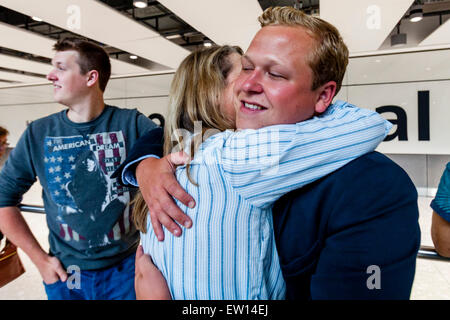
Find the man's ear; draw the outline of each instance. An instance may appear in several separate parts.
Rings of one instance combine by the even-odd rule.
[[[319,114],[325,112],[328,107],[331,103],[335,94],[337,85],[335,81],[329,81],[317,89],[317,100],[315,106],[315,112]]]
[[[97,70],[90,70],[87,74],[87,86],[90,87],[94,86],[98,81],[99,79],[99,74]]]

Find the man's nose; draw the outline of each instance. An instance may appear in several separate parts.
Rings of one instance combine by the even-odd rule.
[[[54,69],[52,70],[48,73],[46,77],[48,79],[46,80],[52,81],[56,80],[56,77],[54,73]]]
[[[263,87],[261,81],[261,71],[257,70],[253,70],[247,77],[243,83],[242,86],[243,90],[249,93],[260,93],[263,91]]]

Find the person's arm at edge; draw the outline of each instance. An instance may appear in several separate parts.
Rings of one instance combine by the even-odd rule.
[[[450,257],[450,213],[448,208],[448,204],[450,199],[450,163],[447,163],[446,167],[441,177],[435,197],[430,204],[430,206],[433,210],[432,219],[431,234],[433,243],[438,254],[444,257]]]
[[[10,154],[7,162],[0,173],[0,228],[7,238],[26,253],[37,267],[45,283],[49,284],[55,282],[59,278],[63,281],[67,280],[67,275],[60,262],[56,257],[52,257],[43,250],[29,228],[18,207],[22,200],[22,197],[36,181],[36,174],[32,158],[33,152],[34,140],[31,138],[36,135],[35,131],[35,123],[31,123],[27,128]]]
[[[441,217],[439,214],[433,211],[432,217],[431,234],[433,243],[438,254],[444,257],[450,258],[450,222]]]
[[[5,236],[8,239],[27,254],[38,269],[45,283],[50,284],[56,282],[58,278],[62,281],[66,281],[67,275],[60,262],[56,257],[49,256],[42,248],[32,233],[29,227],[23,217],[18,207],[4,207],[0,209],[0,229]]]

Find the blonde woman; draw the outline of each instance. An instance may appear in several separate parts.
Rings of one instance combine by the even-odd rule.
[[[169,116],[166,122],[164,133],[164,154],[168,155],[178,150],[193,149],[195,142],[201,142],[201,138],[208,134],[224,131],[235,127],[235,103],[232,93],[234,82],[241,70],[240,58],[243,53],[241,47],[225,45],[203,49],[193,52],[183,60],[173,78],[169,95]],[[139,230],[147,233],[147,220],[148,208],[140,192],[134,201],[135,205],[133,214],[134,222]],[[194,134],[196,122],[201,125],[201,131],[197,137],[193,137],[189,144],[185,140],[190,140],[190,136]],[[188,174],[191,182],[195,183]],[[189,171],[189,165],[187,165],[187,171]]]

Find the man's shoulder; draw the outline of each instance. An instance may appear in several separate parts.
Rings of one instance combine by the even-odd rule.
[[[138,115],[142,113],[138,111],[137,108],[124,108],[116,106],[111,105],[107,105],[107,106],[111,111],[113,114],[128,115]]]
[[[350,226],[357,226],[369,221],[391,221],[400,217],[409,221],[416,221],[418,213],[417,204],[417,190],[406,172],[393,161],[386,156],[377,152],[371,152],[354,160],[332,173],[302,188],[295,190],[281,198],[274,206],[274,216],[278,234],[286,221],[301,221],[309,229],[318,224],[326,226],[329,232],[336,232],[340,230],[344,230]]]
[[[39,139],[42,139],[51,132],[51,133],[55,134],[54,133],[59,131],[63,122],[61,114],[63,111],[57,112],[44,117],[39,118],[28,123],[26,128],[22,136],[27,136],[35,141]]]
[[[328,177],[338,179],[353,179],[358,178],[359,180],[364,179],[376,179],[380,181],[385,181],[388,183],[393,180],[398,179],[405,179],[410,180],[408,174],[396,163],[385,155],[375,151],[361,156],[350,162],[341,168],[327,176]]]
[[[128,128],[133,128],[135,124],[139,129],[148,130],[156,127],[156,125],[151,119],[146,116],[136,108],[123,108],[115,106],[108,105],[108,107],[111,117],[115,123],[126,124]]]
[[[65,111],[64,110],[62,111],[56,112],[46,116],[39,118],[35,120],[31,121],[29,125],[32,127],[40,127],[40,126],[48,124],[50,122],[57,122],[61,120],[61,113]]]
[[[339,202],[343,204],[356,201],[365,204],[373,202],[391,202],[395,199],[399,199],[404,198],[413,199],[417,197],[417,192],[415,187],[409,176],[400,166],[383,154],[376,152],[370,152],[350,162],[341,168],[314,182],[304,187],[294,191],[284,197],[288,201],[294,200],[298,202],[304,201],[308,202],[315,201],[332,206]]]
[[[386,169],[394,171],[398,173],[405,173],[405,171],[395,162],[385,155],[376,151],[372,151],[357,158],[350,162],[345,166],[344,165],[345,170],[349,170],[349,168],[361,167],[364,168],[376,170],[379,169]],[[367,173],[372,174],[372,170]]]
[[[368,211],[367,215],[376,214],[370,211],[378,211],[382,212],[385,208],[396,205],[417,203],[417,190],[409,176],[400,166],[383,154],[376,152],[371,152],[352,161],[338,170],[332,173],[327,176],[315,186],[311,187],[310,194],[319,201],[326,199],[327,204],[336,208],[347,208],[348,206]],[[374,210],[367,210],[370,208]]]

